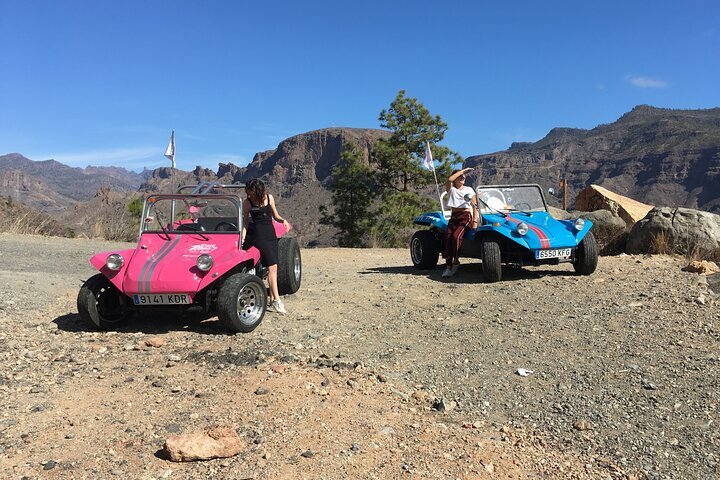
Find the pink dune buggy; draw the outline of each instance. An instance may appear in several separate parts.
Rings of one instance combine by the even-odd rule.
[[[134,312],[149,316],[154,313],[171,312],[179,315],[189,313],[195,317],[208,318],[216,315],[229,328],[238,332],[251,332],[261,323],[267,307],[267,290],[263,282],[268,270],[261,265],[259,251],[254,247],[244,250],[241,243],[242,201],[238,190],[245,185],[226,185],[206,182],[198,185],[180,187],[177,194],[152,194],[145,199],[137,248],[96,254],[89,261],[100,272],[87,280],[81,288],[77,300],[78,312],[83,320],[101,329],[114,329]],[[295,238],[287,237],[283,225],[275,222],[275,230],[279,240],[278,286],[281,295],[296,293],[300,286],[302,273],[300,250]],[[182,193],[192,188],[191,193]]]

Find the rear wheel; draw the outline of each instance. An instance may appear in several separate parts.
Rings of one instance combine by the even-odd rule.
[[[251,332],[260,324],[266,311],[267,301],[267,294],[265,286],[261,279],[257,276],[244,273],[238,273],[229,277],[224,283],[220,289],[217,301],[218,307],[218,317],[225,326],[237,332]]]
[[[85,282],[79,292],[77,300],[77,308],[82,320],[102,330],[108,330],[116,328],[131,314],[126,307],[127,296],[123,295],[103,274],[96,274]]]
[[[592,232],[588,232],[581,241],[576,250],[576,256],[573,265],[576,272],[581,275],[590,275],[595,271],[598,261],[598,253],[596,240]]]
[[[420,269],[428,269],[435,268],[438,262],[440,250],[440,243],[431,230],[423,230],[415,232],[410,243],[410,249],[411,257],[414,267]]]
[[[278,248],[279,260],[277,277],[278,285],[278,291],[280,295],[294,294],[300,287],[302,276],[302,267],[300,249],[296,239],[283,237],[279,239]]]
[[[502,272],[500,247],[497,241],[491,240],[481,240],[481,247],[482,272],[484,279],[488,282],[498,282],[501,278]]]

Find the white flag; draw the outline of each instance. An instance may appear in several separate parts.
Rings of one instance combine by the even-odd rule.
[[[431,150],[430,147],[429,142],[426,142],[426,148],[424,160],[423,162],[425,167],[429,170],[434,171],[434,163]]]
[[[170,142],[166,150],[164,155],[169,159],[171,160],[172,164],[172,168],[175,168],[175,149],[174,130],[172,130],[172,132]]]

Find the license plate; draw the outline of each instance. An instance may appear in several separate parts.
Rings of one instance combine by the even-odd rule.
[[[538,259],[565,258],[570,258],[572,249],[567,248],[565,249],[541,250],[535,251],[535,258]]]
[[[168,294],[137,294],[133,295],[134,305],[175,305],[188,304],[192,303],[189,295],[184,293],[179,293],[175,294],[172,293]]]

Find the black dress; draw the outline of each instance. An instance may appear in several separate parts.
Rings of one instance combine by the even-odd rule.
[[[268,267],[278,263],[278,241],[272,221],[272,209],[268,200],[268,205],[257,207],[248,199],[251,205],[250,212],[252,223],[249,224],[244,246],[245,249],[254,246],[260,251],[262,265]]]

